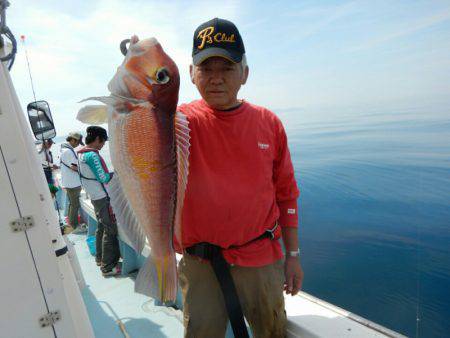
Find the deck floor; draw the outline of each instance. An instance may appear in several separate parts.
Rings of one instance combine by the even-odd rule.
[[[151,298],[135,293],[133,276],[124,276],[103,278],[94,258],[88,251],[85,235],[70,234],[68,238],[72,241],[86,282],[86,287],[82,290],[82,294],[96,338],[124,338],[125,336],[118,327],[117,320],[122,321],[130,338],[158,338],[167,337],[174,338],[183,336],[182,316],[180,312],[164,306],[156,306]]]

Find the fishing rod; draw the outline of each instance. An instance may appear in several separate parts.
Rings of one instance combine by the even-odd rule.
[[[36,96],[33,79],[29,60],[27,48],[26,46],[25,35],[21,35],[20,39],[22,43],[24,49],[26,61],[27,61],[27,65],[30,81],[31,86],[35,105],[38,106]],[[56,191],[54,195],[54,200],[56,207],[58,215],[59,224],[62,234],[64,234],[64,223],[62,220],[60,212],[61,211],[56,194]],[[37,114],[37,118],[40,124],[41,121],[40,116],[40,115],[41,114]],[[43,143],[47,140],[43,139]]]
[[[21,35],[20,39],[24,48],[28,71],[30,79],[31,85],[32,90],[35,104],[37,104],[36,96],[34,86],[32,75],[29,60],[28,53],[25,41],[25,35]]]

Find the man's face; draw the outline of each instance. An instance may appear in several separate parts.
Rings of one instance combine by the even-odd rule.
[[[75,148],[76,147],[80,144],[79,141],[80,140],[77,140],[73,138],[72,138],[69,143],[71,144],[71,146]]]
[[[242,70],[240,65],[232,62],[224,58],[218,57],[210,57],[198,66],[192,66],[196,68],[191,70],[191,77],[192,81],[197,87],[202,97],[212,108],[222,110],[231,108],[238,104],[237,95],[240,88],[246,82],[248,75],[248,68]]]

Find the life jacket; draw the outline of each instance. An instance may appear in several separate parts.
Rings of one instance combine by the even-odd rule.
[[[99,154],[99,150],[95,149],[86,146],[77,151],[79,155],[78,158],[78,171],[82,185],[85,190],[88,194],[92,200],[97,200],[106,197],[109,199],[109,195],[106,188],[104,184],[98,181],[94,173],[88,164],[84,160],[84,154],[91,152],[95,152],[98,156],[103,170],[107,173],[109,173],[107,166],[103,159]]]

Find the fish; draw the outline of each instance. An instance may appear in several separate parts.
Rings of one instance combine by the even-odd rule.
[[[177,110],[180,79],[178,69],[175,63],[165,52],[155,37],[141,40],[133,36],[123,61],[108,85],[109,96],[91,97],[81,101],[95,100],[104,103],[100,105],[88,105],[79,110],[76,119],[89,124],[108,123],[109,145],[111,158],[114,169],[114,175],[108,186],[110,201],[117,220],[119,234],[127,239],[138,253],[141,253],[147,240],[151,249],[150,254],[136,277],[135,292],[147,295],[162,302],[175,301],[177,293],[177,269],[175,253],[173,246],[173,234],[181,240],[181,214],[187,182],[189,167],[190,129],[186,116]]]

